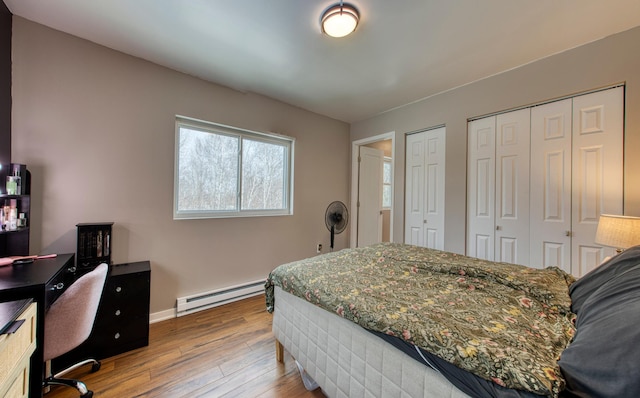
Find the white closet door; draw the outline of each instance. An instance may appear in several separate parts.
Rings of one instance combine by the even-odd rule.
[[[442,250],[444,249],[444,232],[445,144],[445,127],[409,135],[406,139],[406,158],[405,243]]]
[[[445,177],[445,127],[426,131],[425,150],[426,157],[425,162],[425,183],[424,204],[425,214],[424,233],[425,239],[424,246],[432,249],[444,250],[444,237]]]
[[[496,186],[495,203],[495,261],[514,263],[525,265],[529,265],[529,174],[530,152],[530,108],[498,115],[496,119],[495,188]]]
[[[406,135],[406,153],[405,186],[406,190],[405,199],[405,243],[419,246],[423,246],[424,238],[423,225],[425,221],[423,216],[424,212],[425,150],[425,135],[421,133]]]
[[[467,175],[468,179],[468,206],[467,213],[468,217],[467,256],[490,260],[494,260],[495,198],[495,116],[472,121],[468,123],[468,141],[469,154]]]
[[[605,256],[613,254],[613,249],[600,247],[594,243],[595,235],[600,214],[623,214],[623,146],[624,92],[622,87],[616,88],[575,97],[573,101],[573,159],[572,163],[573,175],[572,191],[573,195],[572,216],[572,274],[578,277],[583,275],[600,264]]]
[[[531,157],[530,232],[531,237],[530,254],[530,266],[540,268],[551,266],[557,266],[570,273],[571,255],[571,119],[572,100],[568,99],[534,107],[531,111]]]

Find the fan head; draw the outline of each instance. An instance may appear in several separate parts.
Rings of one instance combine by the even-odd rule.
[[[328,207],[325,214],[325,223],[328,229],[331,231],[333,226],[333,231],[338,234],[344,231],[348,223],[348,211],[344,203],[340,201],[333,201]]]

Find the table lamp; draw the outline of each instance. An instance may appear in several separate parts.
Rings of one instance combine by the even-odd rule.
[[[635,245],[640,244],[640,217],[636,217],[616,215],[601,214],[599,220],[595,239],[595,243],[615,248],[618,253],[622,252],[623,250]]]

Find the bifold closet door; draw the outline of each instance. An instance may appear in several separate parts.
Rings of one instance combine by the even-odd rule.
[[[496,174],[495,185],[496,189],[495,200],[495,261],[526,265],[529,264],[529,247],[530,243],[529,220],[530,134],[530,108],[501,114],[496,117],[496,157],[495,170]]]
[[[422,132],[406,135],[406,158],[405,181],[406,193],[405,198],[405,243],[436,249],[444,250],[444,221],[445,157],[445,127]]]
[[[467,174],[468,178],[467,241],[467,255],[473,257],[489,260],[494,260],[495,238],[495,127],[496,120],[494,116],[468,122],[468,146],[469,150]]]
[[[469,153],[468,172],[468,190],[469,191],[467,253],[471,256],[490,260],[522,264],[527,264],[529,260],[529,157],[530,109],[524,109],[472,121],[468,124]]]
[[[570,269],[571,257],[571,193],[572,99],[567,99],[533,107],[531,111],[531,185],[530,210],[531,253],[530,266],[538,268],[557,266],[565,270]]]
[[[624,91],[621,86],[539,106],[532,108],[531,121],[531,264],[537,267],[557,266],[577,277],[581,276],[597,266],[614,249],[597,246],[594,241],[600,214],[623,214],[623,147]]]
[[[582,276],[599,265],[605,257],[614,253],[613,249],[596,245],[594,241],[600,214],[623,214],[623,155],[624,93],[623,86],[611,89],[575,97],[573,101],[572,203],[572,267],[570,272],[577,277]]]

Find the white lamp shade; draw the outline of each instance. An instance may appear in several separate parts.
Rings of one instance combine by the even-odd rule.
[[[322,15],[321,20],[322,31],[328,35],[334,37],[343,37],[354,31],[357,26],[359,19],[359,14],[355,7],[348,4],[338,3],[328,8]]]
[[[595,243],[621,249],[625,249],[640,244],[640,217],[635,217],[616,215],[610,215],[602,214],[599,219],[596,235]]]

